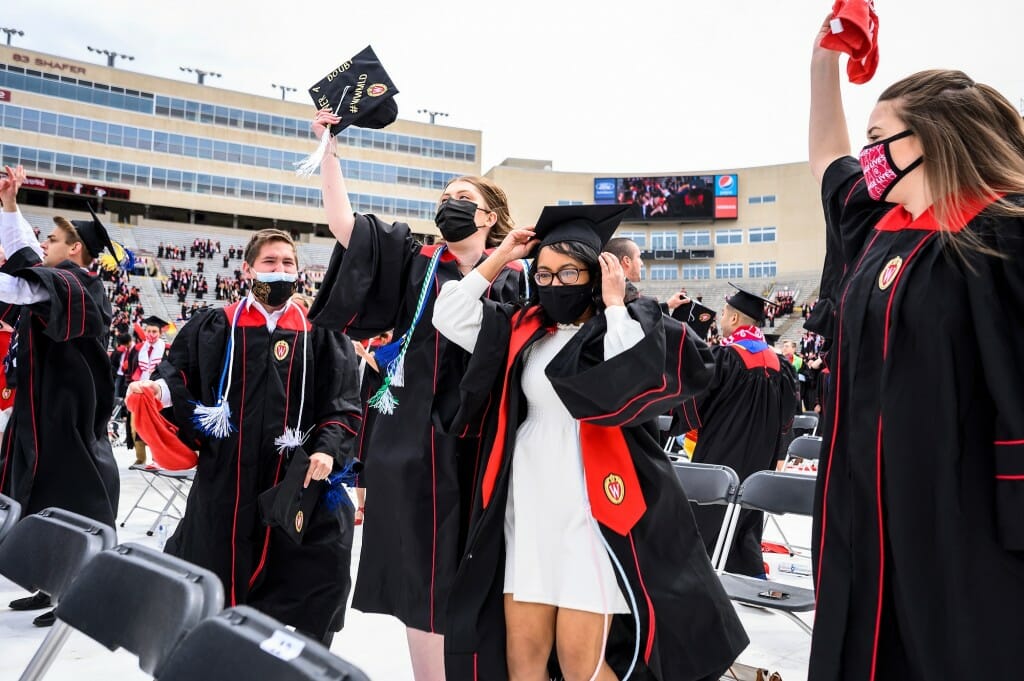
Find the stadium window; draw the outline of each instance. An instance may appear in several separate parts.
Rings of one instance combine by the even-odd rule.
[[[652,250],[676,250],[678,246],[678,232],[651,232],[651,246]]]
[[[743,278],[743,263],[720,263],[715,265],[715,277],[718,279],[728,279]]]
[[[748,198],[748,204],[753,205],[762,203],[762,200],[761,196],[751,196],[749,197]]]
[[[641,250],[645,250],[647,237],[646,233],[642,232],[618,232],[615,236],[632,240]]]
[[[558,206],[570,206],[583,205],[583,201],[573,200],[568,200],[560,199],[556,202]]]
[[[653,281],[659,281],[674,280],[678,279],[678,267],[675,265],[650,265],[650,279]]]
[[[710,231],[706,230],[683,230],[683,247],[689,247],[710,246],[711,242]]]
[[[759,243],[768,243],[775,242],[777,238],[777,232],[776,227],[772,226],[768,227],[760,227],[750,228],[748,231],[748,239],[750,244]]]
[[[710,279],[710,265],[683,265],[682,268],[683,280],[703,280]]]
[[[774,195],[765,195],[763,196],[762,197],[762,203],[772,203],[776,202],[776,196]]]
[[[715,241],[716,245],[725,245],[742,244],[742,229],[724,229],[715,231]]]
[[[768,278],[777,276],[777,266],[775,261],[764,261],[762,262],[750,262],[748,266],[748,277],[753,278]]]

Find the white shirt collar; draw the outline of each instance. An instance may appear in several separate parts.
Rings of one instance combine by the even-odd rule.
[[[268,312],[259,301],[256,300],[250,291],[246,298],[246,305],[250,307],[255,307],[265,318],[268,331],[273,332],[282,316],[287,309],[287,304],[279,310],[272,312]]]

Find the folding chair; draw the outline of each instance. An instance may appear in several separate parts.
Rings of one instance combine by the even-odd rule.
[[[4,495],[0,495],[0,543],[13,528],[20,518],[21,512],[21,508],[20,504],[11,498]]]
[[[794,416],[791,428],[795,431],[808,431],[810,435],[815,435],[819,421],[819,416],[815,413],[805,413]]]
[[[728,466],[679,461],[673,464],[676,473],[690,502],[702,505],[726,505],[726,510],[711,558],[712,565],[717,566],[719,562],[733,515],[736,509],[735,502],[740,483],[737,473]]]
[[[26,516],[13,527],[0,545],[0,574],[28,591],[41,591],[50,595],[53,601],[57,602],[79,572],[94,556],[114,545],[116,538],[114,529],[91,519],[59,508],[47,508],[38,513]]]
[[[672,416],[668,415],[661,415],[657,417],[657,426],[660,433],[664,433],[670,430],[672,423]],[[667,453],[672,453],[676,440],[675,436],[668,435],[665,443],[663,446],[663,450]]]
[[[155,513],[156,517],[147,532],[147,536],[152,536],[159,525],[169,516],[179,520],[183,514],[183,505],[179,507],[178,502],[184,504],[195,475],[195,469],[180,471],[171,471],[144,464],[133,464],[128,469],[139,472],[147,485],[119,525],[123,528],[135,511],[139,510]],[[152,491],[164,501],[163,507],[158,508],[143,505],[144,500]]]
[[[355,666],[330,653],[326,647],[306,636],[287,630],[282,623],[247,606],[239,606],[226,610],[200,623],[174,651],[161,670],[159,681],[217,681],[230,678],[253,679],[273,679],[277,681],[369,681],[369,677]]]
[[[750,476],[741,486],[736,500],[737,510],[733,515],[723,551],[727,554],[733,541],[740,509],[749,509],[774,514],[790,513],[810,517],[813,512],[813,504],[816,479],[810,476],[769,471],[761,471]],[[814,593],[812,589],[725,572],[724,562],[718,566],[719,577],[730,599],[734,601],[779,612],[792,620],[809,635],[813,629],[794,613],[812,611],[815,607]]]
[[[57,620],[20,677],[22,681],[35,681],[46,673],[72,630],[80,631],[112,651],[123,648],[137,656],[141,670],[160,678],[160,668],[174,648],[199,622],[219,611],[223,604],[223,587],[216,574],[185,561],[145,546],[130,543],[116,546],[99,554],[87,564],[58,602],[55,613]]]
[[[793,440],[788,447],[783,465],[788,464],[790,460],[796,458],[812,460],[816,460],[820,458],[820,454],[822,443],[822,438],[818,436],[808,435],[801,435]]]

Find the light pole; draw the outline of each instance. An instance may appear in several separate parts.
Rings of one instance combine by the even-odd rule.
[[[13,28],[2,27],[0,30],[6,33],[6,43],[9,47],[11,45],[12,35],[16,35],[20,37],[24,35],[23,31]]]
[[[284,102],[287,92],[297,92],[296,88],[284,85],[272,84],[271,87],[276,88],[281,90],[281,98]]]
[[[87,49],[91,52],[105,55],[107,58],[107,67],[115,67],[115,60],[119,58],[130,60],[128,61],[134,60],[134,56],[118,53],[104,49],[95,48],[91,46],[87,46]]]
[[[204,84],[205,76],[216,77],[222,77],[222,74],[215,72],[187,67],[178,67],[183,72],[195,73],[197,77],[197,83],[201,85]]]
[[[435,124],[435,117],[448,117],[449,113],[437,111],[433,111],[426,109],[419,109],[417,113],[422,114],[427,114],[430,120],[429,121],[431,125]]]

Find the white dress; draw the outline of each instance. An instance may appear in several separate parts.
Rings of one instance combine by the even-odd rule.
[[[585,490],[578,433],[579,425],[561,402],[544,372],[551,359],[567,344],[580,327],[560,324],[557,331],[531,345],[526,354],[521,384],[527,403],[527,416],[518,429],[512,457],[512,473],[504,524],[506,551],[504,590],[517,601],[539,603],[597,613],[625,613],[630,611],[617,582],[614,569],[589,508]],[[471,352],[483,318],[479,297],[486,289],[486,280],[475,272],[460,281],[445,283],[434,307],[434,325],[442,334]],[[623,306],[605,310],[608,324],[604,350],[606,359],[620,353],[644,337],[639,323],[631,319]]]

